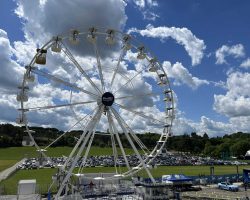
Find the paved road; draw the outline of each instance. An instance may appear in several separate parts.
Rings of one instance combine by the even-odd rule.
[[[26,159],[22,159],[22,160],[16,163],[16,164],[9,168],[1,172],[0,173],[0,183],[3,179],[4,180],[9,177],[12,173],[16,171],[17,166],[24,162],[25,160]]]

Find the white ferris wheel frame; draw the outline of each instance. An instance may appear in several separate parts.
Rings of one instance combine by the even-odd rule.
[[[109,180],[132,176],[142,169],[146,171],[150,179],[155,183],[155,181],[149,170],[149,166],[161,151],[167,140],[172,134],[171,129],[174,117],[174,99],[173,94],[168,77],[162,66],[151,52],[145,46],[140,43],[132,36],[113,29],[107,30],[103,28],[97,28],[92,27],[85,31],[73,30],[68,34],[55,36],[39,49],[29,64],[26,68],[17,98],[20,104],[18,123],[24,125],[31,140],[41,155],[49,159],[46,155],[46,150],[66,134],[75,126],[85,120],[83,132],[61,169],[66,173],[57,194],[57,198],[61,195],[63,190],[69,181],[71,175],[79,175],[84,167],[95,135],[96,127],[104,111],[109,125],[110,138],[111,137],[114,159],[117,159],[117,148],[120,148],[122,156],[126,164],[127,171],[119,174],[117,171],[116,160],[114,160],[116,172],[115,176],[106,177],[101,179]],[[106,43],[112,45],[115,40],[120,42],[122,46],[121,52],[113,73],[112,72],[111,88],[114,83],[116,76],[119,72],[119,67],[125,53],[132,48],[138,51],[137,59],[145,59],[148,63],[147,67],[150,73],[156,73],[158,80],[158,85],[162,88],[162,92],[164,96],[165,108],[165,119],[161,121],[144,113],[133,110],[116,102],[113,103],[120,108],[143,118],[162,125],[163,130],[157,143],[153,150],[149,151],[113,106],[106,106],[100,102],[103,93],[107,91],[107,86],[104,81],[100,56],[96,40],[97,35],[105,36]],[[88,104],[97,102],[97,106],[88,114],[81,118],[77,117],[77,122],[67,131],[54,140],[54,141],[44,148],[39,147],[33,136],[34,131],[29,129],[26,113],[33,110],[54,109],[60,107],[70,107],[76,116],[73,106]],[[51,106],[31,107],[29,108],[25,107],[25,103],[28,99],[29,82],[34,81],[34,74],[45,77],[50,80],[60,83],[70,88],[85,93],[97,99],[85,102],[76,102],[72,103],[70,97],[70,102],[66,104]],[[47,72],[41,70],[35,66],[37,59],[46,59],[46,53],[50,48],[55,52],[62,51],[92,87],[95,92],[88,91],[74,84]],[[82,36],[86,36],[89,42],[93,44],[97,65],[98,76],[101,83],[101,89],[95,84],[81,65],[77,61],[65,44],[64,41],[68,39],[73,43],[77,43]],[[131,167],[124,149],[114,120],[119,125],[130,145],[140,162],[137,167]],[[73,171],[84,150],[85,154],[77,174],[74,174]],[[127,80],[123,87],[132,82],[135,77],[142,72],[138,72],[135,76]],[[122,97],[116,99],[137,98],[136,95],[129,95]],[[142,157],[136,146],[139,146],[144,153],[145,158]],[[145,95],[153,95],[151,93]]]

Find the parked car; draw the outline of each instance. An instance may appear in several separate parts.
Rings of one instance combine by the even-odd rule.
[[[231,191],[237,191],[235,192],[239,191],[239,187],[236,185],[231,184],[227,182],[220,182],[222,183],[218,183],[218,188],[221,189]]]

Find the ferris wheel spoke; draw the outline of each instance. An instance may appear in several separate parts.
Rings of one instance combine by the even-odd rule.
[[[118,123],[122,129],[130,144],[134,151],[137,156],[137,157],[145,170],[153,183],[155,183],[155,180],[147,167],[146,164],[142,158],[131,138],[128,133],[128,132],[121,119],[119,115],[114,108],[111,108],[111,110],[114,115],[115,116]]]
[[[91,79],[86,72],[80,65],[71,53],[63,43],[62,44],[64,48],[62,50],[69,59],[70,59],[80,72],[87,80],[98,93],[101,94],[101,91],[100,90],[96,85]]]
[[[96,43],[94,43],[94,48],[96,56],[97,64],[97,65],[99,76],[101,82],[102,88],[102,92],[106,91],[105,90],[105,84],[103,76],[102,68],[101,64],[99,51]]]
[[[65,132],[58,137],[52,142],[44,148],[46,150],[47,149],[59,140],[65,135],[68,133],[76,126],[88,117],[90,117],[89,121],[91,119],[90,115],[97,109],[97,105],[95,108],[91,110],[91,112],[87,114],[83,117],[81,118],[73,125]],[[87,119],[86,121],[88,121]]]
[[[26,108],[24,109],[30,111],[41,110],[52,109],[66,107],[70,107],[78,105],[90,104],[91,103],[96,103],[96,101],[87,101],[85,102],[77,102],[69,104],[53,105],[48,106],[36,107],[32,107]]]
[[[151,92],[151,93],[140,94],[132,95],[124,96],[120,97],[116,97],[115,100],[118,100],[130,98],[140,98],[146,96],[155,96],[160,94],[156,93]]]
[[[117,64],[113,73],[111,81],[111,89],[112,87],[112,86],[114,82],[116,75],[120,66],[120,63],[124,54],[124,50],[122,50],[119,57]]]
[[[120,104],[114,102],[114,104],[120,107],[120,108],[133,113],[137,115],[146,119],[151,120],[149,121],[157,125],[162,125],[162,127],[165,123],[151,116],[145,115],[145,113],[137,111],[132,110],[129,108]]]
[[[144,71],[144,70],[145,69],[141,70],[131,78],[124,84],[116,90],[115,90],[114,94],[115,94],[121,89],[130,83],[132,84],[132,81],[133,79]]]
[[[116,138],[120,149],[126,165],[129,171],[131,168],[127,159],[127,157],[124,149],[120,139],[118,131],[115,126],[114,123],[110,110],[109,112],[109,109],[107,115],[108,119],[110,132],[114,135],[115,135]]]
[[[46,72],[40,70],[36,68],[33,68],[32,71],[34,73],[41,76],[45,77],[50,80],[55,81],[71,88],[82,92],[87,94],[91,96],[96,98],[100,96],[98,95],[83,89],[79,87],[74,84],[61,79],[62,78],[59,78]]]

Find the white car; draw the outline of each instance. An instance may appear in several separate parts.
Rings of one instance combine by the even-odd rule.
[[[236,185],[231,184],[226,182],[220,182],[222,183],[218,183],[218,188],[221,189],[231,191],[235,191],[235,192],[239,191],[239,187]]]

